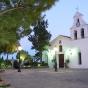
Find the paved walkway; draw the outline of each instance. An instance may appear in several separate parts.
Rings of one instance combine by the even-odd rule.
[[[2,75],[6,80],[10,82],[13,88],[88,88],[88,70],[60,70],[57,72],[52,71],[52,70],[45,69],[39,70],[41,69],[37,70],[39,69],[31,70],[29,70],[25,69],[27,70],[22,70],[22,72],[17,72],[17,70],[8,70],[4,73]]]

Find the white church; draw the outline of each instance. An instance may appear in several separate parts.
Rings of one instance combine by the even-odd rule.
[[[72,27],[70,29],[70,33],[71,33],[70,37],[68,36],[60,35],[50,42],[51,46],[49,47],[48,51],[43,52],[43,60],[48,62],[49,67],[52,68],[53,68],[54,62],[53,64],[53,60],[55,57],[57,64],[57,68],[65,68],[65,65],[66,61],[69,61],[68,66],[70,68],[88,68],[88,24],[84,21],[83,17],[83,13],[82,15],[79,11],[77,11],[73,18],[74,18],[74,21]],[[45,59],[46,58],[48,59]]]

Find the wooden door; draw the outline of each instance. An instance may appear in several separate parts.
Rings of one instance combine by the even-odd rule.
[[[64,54],[59,54],[59,68],[64,68]]]

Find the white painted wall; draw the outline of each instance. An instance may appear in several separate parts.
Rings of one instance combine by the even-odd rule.
[[[78,48],[81,52],[82,56],[81,54],[82,60],[82,65],[77,64],[76,66],[76,64],[78,60],[78,56],[76,55],[71,58],[77,58],[76,62],[69,65],[72,67],[81,68],[88,68],[88,63],[87,65],[88,59],[88,38],[84,38],[86,39],[81,39],[72,41],[66,44],[68,45],[69,45],[69,46],[74,48],[74,47]]]

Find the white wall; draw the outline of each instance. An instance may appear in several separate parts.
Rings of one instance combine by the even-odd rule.
[[[88,59],[88,38],[83,39],[73,40],[66,38],[61,38],[61,37],[57,39],[52,43],[51,48],[51,50],[49,55],[49,59],[48,63],[49,61],[49,66],[52,67],[53,67],[53,65],[52,60],[55,54],[54,47],[56,46],[59,51],[59,46],[58,41],[61,40],[62,41],[63,51],[63,52],[59,53],[61,52],[57,51],[57,63],[59,68],[59,60],[58,62],[59,59],[58,54],[59,54],[63,53],[64,55],[64,61],[69,58],[70,60],[69,67],[72,68],[88,68],[88,63],[87,65]],[[78,53],[80,50],[81,54],[82,64],[81,65],[79,64]]]
[[[69,65],[73,68],[88,68],[88,63],[87,65],[88,59],[88,38],[84,38],[86,39],[81,39],[72,41],[66,44],[67,45],[71,47],[73,47],[74,50],[74,47],[78,48],[80,50],[82,59],[82,65],[79,65],[78,62],[78,56],[77,55],[73,56],[72,56],[71,60],[72,64]],[[75,58],[75,63],[74,61]]]
[[[83,25],[79,27],[75,27],[71,28],[70,32],[71,30],[71,37],[74,41],[74,32],[76,29],[77,33],[77,39],[81,39],[81,31],[82,27],[84,30],[84,34],[87,39],[88,35],[88,25],[86,24],[87,25]]]

